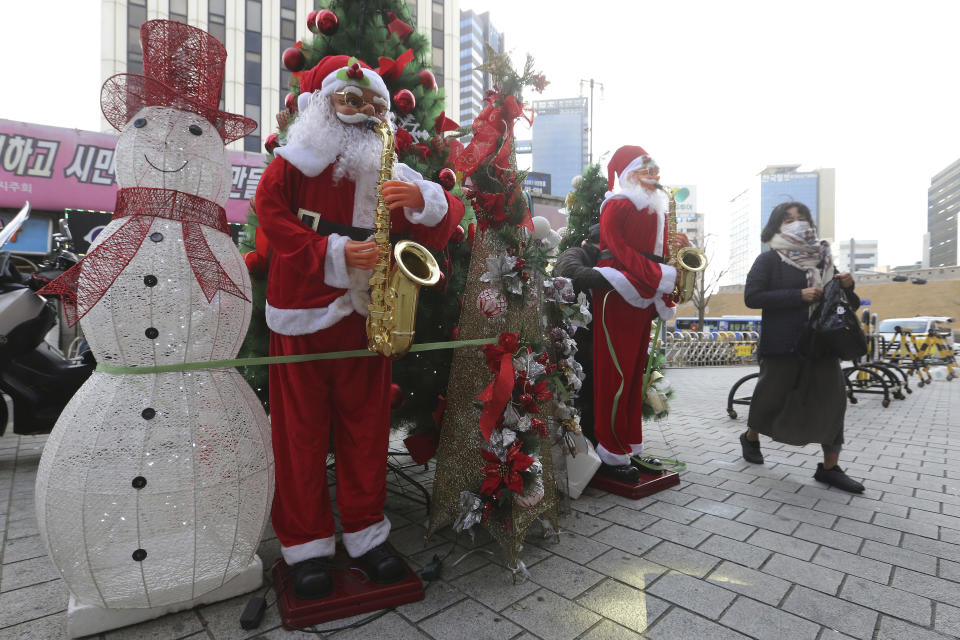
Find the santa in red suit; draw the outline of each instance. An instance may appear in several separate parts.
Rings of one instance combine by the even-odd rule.
[[[603,464],[597,471],[622,482],[633,483],[639,479],[639,468],[631,464],[631,456],[642,452],[642,433],[643,375],[647,359],[652,320],[658,315],[666,320],[675,316],[675,306],[671,299],[677,271],[663,261],[668,257],[666,219],[669,197],[659,188],[659,168],[652,158],[639,146],[624,146],[617,150],[608,166],[609,191],[601,207],[600,224],[600,257],[597,268],[613,288],[594,289],[594,403],[597,450]],[[619,177],[619,189],[614,191],[615,177]]]
[[[345,56],[330,56],[302,75],[297,117],[260,181],[255,200],[259,224],[270,248],[266,319],[271,331],[270,355],[283,355],[366,349],[365,323],[370,299],[368,284],[377,256],[373,233],[382,145],[378,136],[363,125],[368,121],[389,119],[389,93],[383,79],[365,64]],[[390,360],[380,356],[270,366],[270,406],[277,486],[271,519],[286,563],[292,567],[294,595],[301,600],[326,597],[333,589],[328,560],[335,554],[335,523],[327,482],[326,461],[331,442],[335,453],[337,478],[336,497],[345,548],[351,557],[360,558],[372,580],[386,584],[405,576],[406,566],[386,545],[391,523],[383,514],[389,429]],[[390,229],[437,250],[445,246],[463,215],[463,203],[403,164],[396,163],[393,180],[386,181],[381,190],[392,213]]]

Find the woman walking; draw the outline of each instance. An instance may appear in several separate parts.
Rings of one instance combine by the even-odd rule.
[[[760,237],[772,250],[763,252],[756,259],[747,277],[744,293],[746,307],[763,310],[759,348],[760,373],[751,402],[747,430],[740,438],[744,460],[758,464],[764,463],[758,435],[763,434],[778,442],[792,445],[821,444],[824,458],[818,466],[813,478],[843,490],[858,493],[864,491],[864,485],[846,475],[837,463],[844,439],[843,426],[847,401],[839,357],[808,357],[803,346],[810,314],[822,297],[825,284],[836,277],[856,306],[860,299],[853,293],[854,281],[850,273],[835,274],[828,243],[818,239],[809,208],[800,202],[788,202],[776,206]]]

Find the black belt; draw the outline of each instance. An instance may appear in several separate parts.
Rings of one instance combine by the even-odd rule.
[[[375,233],[375,229],[356,227],[344,224],[332,222],[321,218],[319,214],[302,209],[298,212],[298,217],[306,224],[322,235],[327,235],[336,234],[348,237],[352,240],[360,242],[365,241]],[[409,238],[408,234],[390,233],[391,242]]]
[[[638,253],[643,256],[654,262],[661,264],[665,262],[664,258],[661,256],[646,252],[640,251]],[[598,260],[614,259],[613,253],[608,250],[603,250],[599,252]]]

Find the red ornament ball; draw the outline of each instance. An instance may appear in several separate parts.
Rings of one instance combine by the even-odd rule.
[[[289,70],[295,72],[301,71],[303,69],[305,62],[304,56],[301,50],[295,47],[290,47],[285,50],[282,55],[282,60],[285,67]]]
[[[438,175],[438,181],[445,190],[450,191],[456,185],[457,179],[455,172],[449,168],[443,168]]]
[[[275,133],[271,133],[265,141],[264,145],[267,152],[272,154],[276,148],[279,144],[278,135]]]
[[[285,98],[285,106],[288,112],[292,113],[296,113],[297,109],[297,97],[292,93],[288,93]]]
[[[393,97],[393,103],[397,111],[402,114],[405,115],[414,109],[416,105],[416,100],[412,92],[406,89],[403,89],[396,92]]]
[[[423,88],[427,90],[437,90],[438,86],[434,75],[429,69],[425,69],[419,72],[419,80]]]
[[[390,403],[391,409],[395,409],[401,406],[403,402],[403,392],[401,387],[397,383],[392,383],[390,387]]]
[[[316,21],[317,11],[310,11],[307,16],[307,24],[308,30],[314,33],[318,33],[319,31]]]
[[[507,309],[507,301],[502,292],[490,288],[486,288],[480,292],[477,298],[477,308],[485,314],[487,318],[492,319],[500,317],[506,313]]]
[[[463,242],[466,237],[466,232],[462,227],[458,225],[453,231],[451,239],[458,244]]]
[[[319,32],[327,36],[331,36],[335,34],[339,25],[339,20],[337,16],[332,10],[325,9],[318,12],[315,18],[315,23]]]

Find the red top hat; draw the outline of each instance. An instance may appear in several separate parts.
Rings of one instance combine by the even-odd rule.
[[[226,143],[242,138],[257,128],[257,122],[245,116],[223,112],[218,109],[227,54],[224,46],[214,37],[202,30],[179,22],[164,20],[150,20],[141,25],[140,32],[143,55],[143,75],[131,74],[119,74],[107,79],[101,90],[101,107],[106,120],[118,130],[122,130],[139,110],[147,106],[163,106],[191,112],[203,117],[214,125]]]

